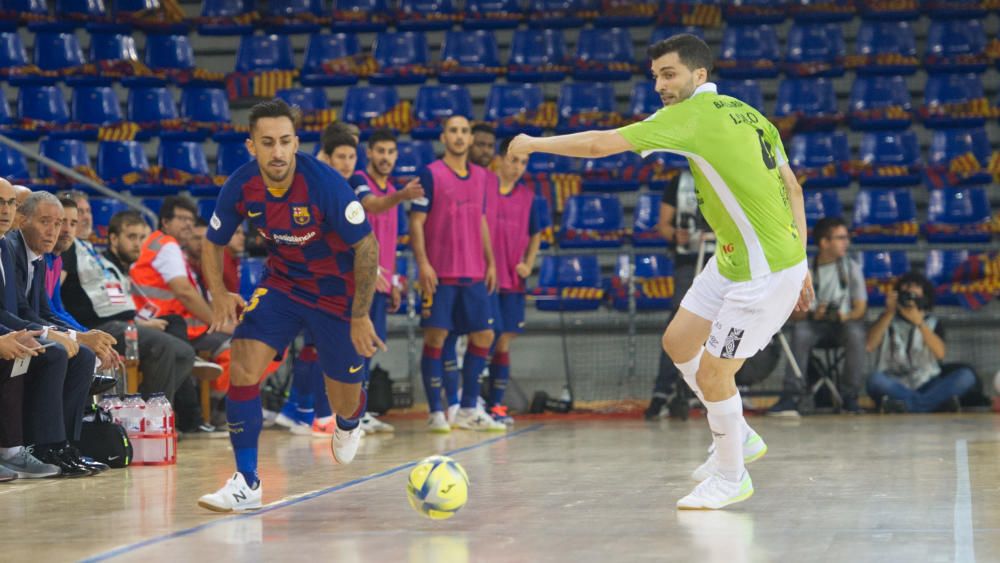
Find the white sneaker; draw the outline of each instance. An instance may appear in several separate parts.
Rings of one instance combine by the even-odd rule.
[[[392,425],[379,420],[373,415],[369,413],[367,413],[360,419],[360,424],[365,433],[365,434],[384,433],[390,433],[394,432],[394,428]]]
[[[335,462],[342,465],[350,464],[353,460],[358,449],[363,431],[359,426],[352,430],[343,430],[338,427],[335,431],[331,443],[331,448]]]
[[[493,419],[486,411],[481,408],[464,408],[459,410],[455,422],[456,426],[461,429],[477,431],[498,432],[504,432],[508,429],[506,425]]]
[[[295,420],[292,420],[291,426],[286,426],[292,434],[300,436],[312,436],[312,425],[307,423]]]
[[[259,509],[262,505],[262,484],[258,481],[257,488],[251,489],[240,472],[236,472],[232,478],[228,480],[224,486],[214,493],[204,495],[198,500],[198,505],[209,510],[217,512],[236,512]]]
[[[447,423],[454,428],[455,424],[456,418],[460,408],[460,404],[454,404],[448,406],[446,412],[446,417]]]
[[[428,420],[427,429],[429,432],[438,433],[449,433],[451,430],[451,426],[445,417],[445,414],[441,411],[431,412]]]
[[[743,501],[751,497],[754,492],[753,486],[748,472],[744,471],[740,481],[730,481],[716,474],[703,481],[688,495],[677,501],[677,508],[683,510],[719,509],[732,504]]]
[[[220,376],[223,372],[222,366],[216,363],[204,360],[196,356],[193,363],[192,370],[192,374],[200,381],[210,381],[215,379]]]
[[[767,452],[767,446],[763,439],[752,429],[742,445],[744,460],[744,465],[749,464],[763,457]],[[717,472],[718,464],[714,443],[709,449],[709,457],[704,463],[692,472],[691,476],[693,480],[700,482],[705,480]]]

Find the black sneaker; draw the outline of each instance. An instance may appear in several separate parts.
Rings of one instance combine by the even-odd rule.
[[[179,436],[184,439],[214,439],[225,438],[229,436],[229,431],[204,423],[203,423],[193,428],[180,432]]]
[[[767,416],[781,417],[796,418],[800,416],[797,397],[789,395],[781,395],[778,402],[766,411]]]
[[[682,393],[678,391],[670,401],[668,405],[669,418],[685,421],[689,419],[690,406],[690,402],[686,396]]]
[[[77,463],[92,471],[94,474],[98,474],[111,468],[110,466],[101,462],[97,461],[92,458],[82,455],[78,448],[70,445],[67,449],[68,454],[72,456]]]
[[[662,410],[667,402],[665,398],[661,397],[654,397],[650,403],[644,414],[646,420],[655,420],[659,418]]]
[[[43,448],[35,457],[43,463],[53,465],[57,467],[61,470],[60,476],[68,478],[86,477],[92,475],[92,471],[78,464],[64,456],[62,450],[50,448]]]
[[[841,412],[848,414],[862,414],[864,412],[860,406],[856,397],[851,397],[845,396],[843,398],[843,402],[841,406]]]
[[[884,414],[904,414],[909,412],[908,408],[905,401],[885,397],[882,402],[880,411]]]

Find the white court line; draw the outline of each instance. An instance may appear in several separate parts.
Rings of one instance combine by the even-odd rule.
[[[970,485],[968,462],[967,441],[963,439],[956,441],[956,484],[954,514],[954,562],[959,563],[972,563],[976,562],[974,547]]]

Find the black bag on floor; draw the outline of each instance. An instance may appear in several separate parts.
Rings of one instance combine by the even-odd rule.
[[[115,423],[109,413],[103,409],[92,405],[85,414],[83,422],[79,447],[82,454],[115,468],[124,468],[131,464],[133,453],[132,445],[123,427]]]
[[[376,364],[370,371],[370,374],[367,393],[367,411],[380,415],[384,414],[391,409],[393,405],[392,382],[387,371]]]

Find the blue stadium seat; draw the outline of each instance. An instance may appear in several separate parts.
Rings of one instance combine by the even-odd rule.
[[[399,0],[396,16],[396,28],[401,31],[414,31],[445,30],[450,29],[458,12],[457,11],[452,0]]]
[[[832,81],[824,78],[790,78],[780,82],[775,111],[776,116],[798,115],[804,119],[815,121],[823,119],[836,120],[839,115],[836,95]],[[835,126],[831,122],[828,127]]]
[[[424,85],[418,90],[414,107],[415,124],[410,136],[415,139],[436,139],[440,136],[444,119],[453,115],[462,115],[471,119],[473,108],[471,95],[464,86],[454,85]]]
[[[981,166],[985,167],[990,161],[992,151],[990,141],[984,128],[974,128],[972,129],[940,129],[933,132],[928,158],[928,164],[948,169],[951,162],[970,153],[975,156]],[[961,180],[960,184],[981,184],[991,182],[991,175],[984,170],[967,176]]]
[[[57,16],[75,19],[97,20],[104,19],[108,12],[104,4],[103,0],[56,0],[55,12]]]
[[[531,291],[535,299],[536,308],[541,311],[575,311],[596,310],[600,306],[603,296],[603,286],[600,274],[600,266],[595,255],[582,255],[578,256],[544,256],[539,272],[538,286]]]
[[[818,220],[828,217],[843,217],[843,208],[839,198],[837,192],[832,190],[811,190],[804,190],[804,204],[807,226],[810,232]]]
[[[240,285],[240,294],[246,300],[251,299],[253,293],[256,289],[264,274],[266,265],[266,258],[260,257],[246,257],[241,260]]]
[[[39,144],[39,153],[44,156],[72,169],[77,170],[81,168],[90,169],[91,165],[86,145],[83,141],[76,139],[58,139],[50,137],[42,140]],[[39,162],[37,168],[38,178],[52,178],[52,170],[47,166]]]
[[[323,67],[324,62],[348,57],[356,55],[360,52],[360,46],[356,35],[344,33],[334,33],[330,34],[315,34],[311,36],[306,51],[300,81],[305,86],[339,86],[357,84],[358,77],[355,73],[347,72],[336,74],[328,74]]]
[[[592,192],[604,192],[637,191],[640,186],[640,170],[643,164],[642,157],[637,153],[629,151],[605,157],[584,159],[582,163],[582,190]]]
[[[518,84],[500,83],[492,85],[486,100],[485,120],[494,124],[498,136],[503,137],[514,135],[523,132],[530,135],[540,135],[543,128],[529,125],[522,125],[505,118],[509,118],[537,110],[545,100],[541,87],[533,84]]]
[[[619,81],[631,79],[635,55],[632,46],[632,40],[628,29],[618,28],[581,29],[578,39],[573,75],[576,80],[599,81]]]
[[[430,63],[429,53],[426,37],[422,32],[386,32],[378,34],[373,49],[374,57],[380,69],[369,78],[372,84],[398,85],[407,84],[423,84],[427,78],[426,70]]]
[[[436,158],[432,144],[427,141],[400,141],[397,143],[398,153],[396,165],[392,174],[393,179],[400,181],[398,185],[402,186],[405,182],[402,181],[416,176],[419,170],[423,167],[433,162]]]
[[[916,207],[910,190],[899,188],[872,188],[860,190],[855,201],[853,217],[853,240],[858,243],[915,243],[919,229],[916,219]]]
[[[654,113],[664,106],[658,94],[655,90],[655,82],[648,80],[638,80],[633,83],[630,98],[628,115],[637,118],[643,118]]]
[[[148,182],[149,165],[143,145],[136,141],[103,141],[98,144],[97,163],[97,174],[112,187],[122,190],[126,189],[137,195],[165,195],[177,189],[165,191],[162,186],[155,185]],[[138,181],[126,181],[126,177],[131,175],[136,176]]]
[[[289,36],[283,35],[266,35],[260,36],[248,35],[241,38],[236,59],[235,71],[244,72],[282,70],[294,70],[295,66],[293,50]]]
[[[861,253],[862,259],[862,268],[866,283],[868,295],[868,306],[873,307],[880,307],[885,305],[886,289],[892,286],[898,277],[910,271],[910,266],[906,251],[898,250],[896,251],[865,251]]]
[[[724,78],[775,78],[778,74],[779,68],[775,63],[782,59],[779,48],[776,31],[770,24],[741,26],[737,25],[727,26],[723,32],[722,45],[722,56],[717,65],[720,76]]]
[[[865,1],[859,3],[858,10],[864,20],[885,20],[892,21],[915,20],[920,17],[921,2],[885,2]]]
[[[924,106],[925,113],[924,118],[925,126],[934,128],[941,127],[980,127],[985,125],[986,119],[984,115],[974,115],[965,110],[943,112],[942,106],[967,103],[985,98],[982,80],[977,73],[949,73],[930,74],[925,85]]]
[[[791,164],[798,174],[807,176],[802,186],[810,188],[847,188],[852,178],[842,165],[850,161],[847,136],[842,132],[812,132],[798,134],[793,137],[788,151]]]
[[[37,32],[34,38],[34,64],[44,71],[57,71],[81,66],[86,63],[81,46],[77,38],[73,33],[63,32]]]
[[[984,55],[987,43],[986,35],[980,21],[976,19],[964,20],[932,20],[928,33],[926,45],[925,67],[928,72],[985,72],[988,62]]]
[[[634,218],[632,236],[632,245],[638,247],[656,247],[667,246],[668,242],[659,233],[656,227],[659,220],[661,193],[640,193],[634,212]]]
[[[791,74],[801,76],[837,77],[844,74],[843,59],[845,55],[845,47],[840,23],[810,23],[806,24],[796,23],[789,30],[787,40],[786,70]]]
[[[727,95],[736,98],[753,107],[762,113],[766,113],[764,110],[764,103],[762,91],[759,82],[751,79],[737,80],[728,80],[724,79],[717,81],[718,94],[723,95]]]
[[[144,140],[160,133],[161,122],[180,118],[172,93],[168,88],[160,86],[153,87],[135,87],[130,89],[127,104],[127,117],[129,121],[139,124],[142,128],[136,137]]]
[[[198,33],[202,35],[245,35],[253,32],[253,23],[247,16],[255,11],[255,2],[251,0],[202,0],[201,19],[198,25]]]
[[[986,188],[980,186],[964,188],[946,188],[931,190],[929,194],[928,209],[928,221],[923,227],[929,243],[966,242],[972,243],[990,242],[992,238],[991,223],[992,218],[989,198]]]
[[[558,82],[564,79],[570,67],[565,52],[564,38],[561,31],[557,29],[528,30],[516,30],[512,40],[507,79],[513,82]]]
[[[915,34],[909,22],[905,21],[874,21],[862,20],[855,43],[856,54],[871,58],[856,69],[859,74],[876,74],[909,75],[915,73],[918,68]]]
[[[567,157],[545,153],[534,153],[531,157],[528,164],[526,172],[530,174],[543,174],[564,173],[579,172],[579,159],[574,159]]]
[[[139,59],[135,44],[135,39],[130,35],[123,33],[106,32],[108,33],[92,33],[89,53],[89,57],[92,62],[107,61],[138,61]]]
[[[908,128],[912,121],[912,102],[905,79],[901,76],[871,75],[859,75],[854,79],[849,100],[849,114],[850,126],[855,130],[900,129]]]
[[[617,247],[622,246],[624,235],[624,218],[621,202],[613,195],[582,194],[569,197],[563,214],[559,236],[560,246],[564,248],[584,248]]]
[[[628,294],[629,279],[633,274],[635,278],[635,309],[642,311],[667,311],[672,309],[674,293],[674,272],[673,263],[666,254],[635,254],[634,273],[628,255],[617,256],[617,273],[610,281],[612,305],[618,311],[627,312],[630,308]]]
[[[595,1],[591,0],[531,0],[527,3],[529,27],[545,29],[557,29],[581,27],[584,22],[580,14],[588,9],[594,10]]]
[[[646,26],[652,24],[655,17],[661,7],[661,3],[657,0],[631,0],[627,3],[617,2],[608,2],[609,10],[601,9],[601,6],[597,6],[597,15],[593,21],[594,26],[608,28]]]
[[[187,70],[195,68],[194,51],[188,36],[184,35],[156,34],[147,34],[146,39],[146,48],[144,60],[147,66],[154,69]]]
[[[961,297],[950,289],[951,284],[955,281],[954,275],[961,265],[969,259],[971,253],[967,250],[951,250],[933,249],[928,252],[925,264],[925,272],[927,277],[937,288],[935,295],[935,306],[959,306],[963,304]]]
[[[592,124],[586,120],[582,121],[574,117],[584,112],[600,112],[604,114],[611,113],[616,111],[613,85],[608,83],[592,83],[577,82],[562,85],[557,105],[558,107],[559,121],[556,130],[561,133],[573,132],[592,128]]]
[[[982,5],[985,3],[978,0],[946,0],[937,2],[926,2],[924,8],[927,14],[933,19],[939,19],[962,18],[968,19],[973,18],[983,18],[987,16],[988,10]]]
[[[5,10],[12,13],[29,15],[42,20],[41,27],[52,23],[47,21],[49,17],[49,8],[46,0],[3,0],[2,5]],[[12,18],[0,24],[4,30],[15,30],[20,22],[16,19]],[[30,31],[35,31],[39,29],[39,25],[30,23],[28,27]]]
[[[658,151],[648,155],[644,159],[644,165],[652,167],[653,171],[649,181],[649,189],[655,192],[661,193],[673,178],[668,174],[657,174],[658,170],[664,172],[687,170],[690,168],[686,157],[676,154],[662,151]]]
[[[684,33],[694,35],[704,40],[704,28],[697,26],[670,25],[668,26],[662,26],[654,28],[650,37],[650,45],[651,45],[675,35]]]
[[[737,2],[726,2],[723,7],[723,21],[730,25],[740,25],[777,24],[783,22],[786,17],[786,2],[782,0],[742,0]]]
[[[291,106],[298,106],[303,112],[307,113],[329,108],[330,106],[324,88],[308,87],[281,89],[276,92],[276,97],[282,99]]]
[[[323,0],[269,0],[263,16],[268,33],[281,34],[315,33],[320,30],[319,18],[324,16]]]
[[[72,120],[81,124],[102,126],[121,122],[123,118],[121,113],[120,102],[114,89],[108,86],[79,86],[74,89],[72,100]]]
[[[61,88],[57,86],[45,85],[25,85],[20,88],[18,94],[18,116],[46,123],[52,126],[60,126],[69,122],[69,110]]]
[[[549,203],[547,199],[540,195],[535,195],[534,204],[539,221],[538,225],[541,236],[541,249],[548,249],[555,243],[552,215]]]
[[[114,3],[114,8],[116,15],[128,15],[147,10],[157,10],[162,7],[159,0],[116,0]]]
[[[361,126],[368,123],[372,119],[389,111],[399,103],[398,93],[392,86],[353,86],[348,89],[343,106],[343,121]],[[362,130],[363,136],[366,131]]]
[[[462,25],[464,29],[512,29],[516,28],[525,15],[518,0],[465,0],[465,14]]]
[[[94,230],[98,240],[106,244],[108,235],[108,226],[112,217],[117,213],[122,211],[126,211],[130,208],[122,201],[114,198],[94,197],[90,199]]]
[[[210,221],[211,218],[215,210],[216,204],[216,200],[211,198],[204,198],[198,200],[196,204],[198,209],[198,216],[206,221]],[[241,266],[241,274],[245,269],[243,263],[251,257],[245,257],[240,260]]]
[[[19,34],[14,31],[4,31],[0,33],[0,69],[8,69],[26,66],[28,62],[26,50]]]
[[[828,2],[790,2],[788,7],[789,15],[797,22],[846,22],[852,20],[856,14],[856,8],[854,0],[836,0]]]
[[[228,125],[232,121],[228,98],[224,89],[211,87],[192,87],[181,90],[180,111],[181,116],[192,122],[208,124]]]
[[[11,123],[13,119],[7,99],[6,94],[1,87],[0,90],[0,128]]]
[[[861,186],[903,186],[916,184],[921,180],[917,167],[922,163],[916,133],[910,129],[906,131],[882,131],[865,133],[861,138],[859,154],[861,162],[872,166],[872,170],[861,172],[858,177]]]
[[[216,164],[216,176],[228,176],[234,172],[241,166],[254,159],[247,150],[245,142],[236,139],[220,142],[219,141],[218,146]]]
[[[154,213],[158,215],[162,206],[162,198],[144,198],[140,202]]]
[[[28,167],[27,161],[24,155],[5,144],[0,143],[0,176],[15,184],[29,182],[31,176]]]
[[[178,172],[194,176],[195,180],[187,184],[187,189],[194,197],[210,197],[218,194],[218,188],[212,182],[206,156],[201,142],[166,140],[161,140],[158,152],[158,162],[163,174],[169,177],[171,173]]]
[[[477,30],[473,31],[447,31],[441,53],[441,68],[438,74],[438,80],[443,83],[465,84],[470,83],[490,83],[496,80],[501,66],[496,39],[492,31],[486,30]]]
[[[333,0],[333,15],[332,30],[336,32],[384,32],[391,17],[388,0]]]

